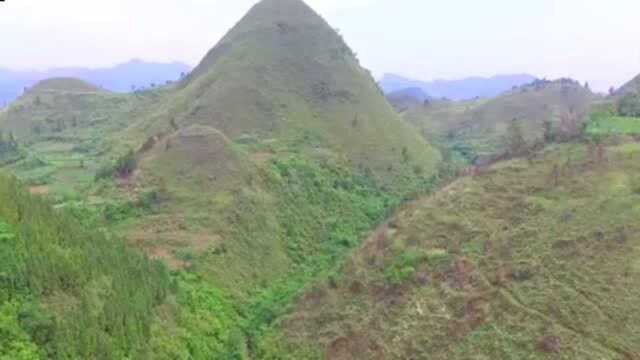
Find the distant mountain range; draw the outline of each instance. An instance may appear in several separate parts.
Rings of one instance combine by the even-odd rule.
[[[392,93],[409,88],[421,88],[429,97],[436,98],[447,98],[453,100],[466,100],[478,97],[495,97],[506,91],[511,89],[515,86],[519,86],[530,83],[538,78],[534,76],[526,74],[498,75],[490,78],[477,77],[473,77],[457,80],[437,80],[428,82],[406,78],[395,74],[385,74],[379,83],[386,94]]]
[[[421,88],[417,87],[412,87],[396,91],[386,94],[387,100],[399,111],[403,111],[409,107],[415,104],[419,103],[423,103],[427,100],[430,100],[430,98]]]
[[[118,92],[128,92],[136,88],[147,87],[153,84],[162,84],[166,82],[179,79],[182,73],[187,73],[191,70],[191,66],[178,62],[166,63],[147,62],[135,59],[126,63],[120,64],[113,67],[93,69],[85,68],[56,68],[44,71],[16,71],[0,68],[0,106],[17,98],[23,91],[25,87],[30,87],[45,79],[59,77],[71,77],[81,79],[108,90]]]

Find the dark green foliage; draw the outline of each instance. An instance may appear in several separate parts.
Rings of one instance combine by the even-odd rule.
[[[22,153],[21,153],[17,142],[14,137],[12,133],[6,135],[0,130],[0,165],[4,165],[9,163],[14,162],[22,158]]]
[[[109,163],[110,164],[103,165],[99,167],[95,174],[95,180],[107,179],[112,177],[113,175],[114,169],[113,164]]]
[[[257,294],[247,310],[247,327],[250,349],[258,359],[277,352],[262,340],[269,337],[269,329],[274,321],[287,311],[287,307],[308,285],[320,276],[335,269],[352,249],[357,246],[368,230],[384,219],[400,199],[380,190],[371,179],[365,176],[355,175],[346,169],[315,163],[298,156],[291,157],[274,161],[270,177],[273,187],[280,193],[277,217],[284,231],[282,235],[286,243],[288,255],[294,264],[289,274],[271,284]]]
[[[154,188],[141,192],[138,201],[137,206],[143,209],[151,209],[156,206],[167,200],[167,196],[166,192],[162,189],[158,188]]]
[[[640,95],[633,93],[627,93],[620,101],[618,109],[621,116],[640,117]]]
[[[227,299],[222,291],[208,284],[196,275],[181,272],[175,277],[178,285],[176,297],[177,307],[177,324],[158,323],[153,332],[152,345],[154,359],[214,359],[225,360],[246,359],[245,339],[242,331],[243,321],[229,299]]]
[[[115,171],[118,176],[124,177],[128,176],[133,173],[137,165],[137,161],[136,156],[133,150],[130,150],[128,153],[118,159],[115,167]]]
[[[115,163],[109,163],[102,166],[96,171],[95,178],[97,180],[109,178],[114,177],[112,176],[125,177],[130,176],[137,167],[137,158],[135,152],[131,150],[116,160]]]
[[[121,240],[105,237],[101,232],[89,232],[72,216],[52,210],[45,202],[26,193],[14,179],[0,177],[0,298],[0,344],[0,358],[14,359],[59,358],[88,359],[143,358],[149,354],[148,341],[155,307],[164,301],[169,285],[169,279],[164,266],[127,249]]]

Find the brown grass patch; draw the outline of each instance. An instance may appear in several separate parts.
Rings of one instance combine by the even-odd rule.
[[[29,192],[33,195],[45,195],[49,194],[50,190],[49,186],[45,185],[41,185],[37,186],[32,186],[29,188]]]

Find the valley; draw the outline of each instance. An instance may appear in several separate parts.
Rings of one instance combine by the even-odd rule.
[[[490,78],[481,88],[486,97],[437,98],[420,87],[406,86],[386,94],[337,30],[302,0],[263,0],[254,5],[191,70],[178,80],[128,93],[113,92],[79,78],[57,77],[39,81],[0,111],[0,359],[639,359],[640,226],[637,205],[640,194],[640,92],[637,78],[606,96],[572,79],[538,80],[528,75]],[[387,77],[394,87],[412,81]]]

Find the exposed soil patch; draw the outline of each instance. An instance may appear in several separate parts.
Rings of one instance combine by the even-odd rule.
[[[194,257],[212,248],[221,241],[221,237],[216,234],[206,232],[199,229],[190,229],[182,219],[173,217],[160,215],[153,219],[153,221],[140,226],[128,234],[128,238],[131,243],[149,253],[152,257],[166,261],[169,266],[176,269],[187,267],[192,263]]]
[[[50,190],[49,186],[45,185],[41,185],[37,186],[33,186],[29,188],[29,192],[34,195],[45,195],[49,194]]]
[[[384,352],[381,346],[374,341],[361,334],[352,333],[346,336],[338,338],[334,340],[328,345],[326,355],[326,360],[348,360],[365,357],[374,360],[380,360],[384,359]]]

